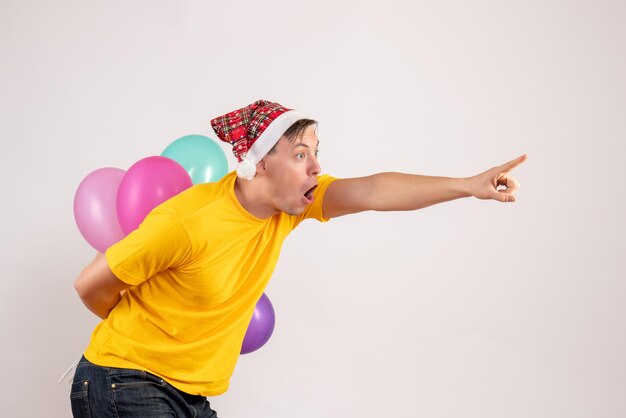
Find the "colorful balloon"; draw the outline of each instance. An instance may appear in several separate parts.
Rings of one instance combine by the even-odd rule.
[[[244,338],[241,350],[241,354],[247,354],[257,350],[265,344],[270,338],[273,332],[275,324],[275,313],[272,305],[267,295],[264,293],[258,301]]]
[[[172,159],[176,161],[186,169],[194,184],[219,181],[228,171],[228,163],[225,155],[222,149],[216,142],[205,136],[199,135],[188,135],[178,139],[173,142],[163,151],[161,155]]]
[[[160,156],[152,156],[140,160],[131,166],[123,177],[118,188],[116,205],[118,218],[123,232],[127,234],[136,229],[150,211],[156,206],[193,185],[190,176],[182,166],[172,159]]]
[[[75,193],[73,205],[74,217],[80,233],[89,244],[99,252],[104,253],[108,247],[125,237],[119,222],[116,207],[116,196],[119,185],[126,171],[116,168],[107,167],[93,171],[82,180]]]

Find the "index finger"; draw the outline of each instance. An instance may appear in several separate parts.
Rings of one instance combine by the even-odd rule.
[[[502,170],[507,172],[510,171],[517,166],[523,162],[528,158],[528,154],[524,154],[506,163],[501,166]]]

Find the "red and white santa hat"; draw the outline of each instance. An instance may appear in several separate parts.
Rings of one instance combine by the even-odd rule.
[[[307,117],[293,110],[286,108],[279,104],[263,100],[259,100],[245,107],[215,118],[211,120],[211,126],[220,140],[230,143],[233,147],[233,153],[238,160],[237,173],[238,177],[250,180],[256,175],[256,165],[272,148],[286,131],[297,121]]]

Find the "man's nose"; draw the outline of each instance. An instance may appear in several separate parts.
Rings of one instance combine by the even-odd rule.
[[[314,162],[312,162],[311,173],[313,175],[319,175],[321,172],[321,167],[317,159],[318,158],[313,158],[310,160]]]

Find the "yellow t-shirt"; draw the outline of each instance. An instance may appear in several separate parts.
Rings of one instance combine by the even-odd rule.
[[[195,185],[155,208],[135,231],[105,251],[110,270],[121,280],[131,285],[119,303],[95,329],[84,357],[97,365],[145,370],[162,378],[184,392],[205,396],[217,395],[226,391],[242,346],[243,339],[257,302],[267,285],[276,264],[284,239],[305,217],[327,222],[322,213],[323,195],[334,178],[327,175],[319,176],[313,203],[299,216],[282,213],[265,220],[254,217],[241,206],[234,194],[236,175],[233,171],[218,182]]]

